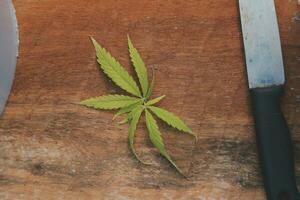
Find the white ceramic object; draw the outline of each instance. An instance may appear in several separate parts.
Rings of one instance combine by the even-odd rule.
[[[14,77],[18,53],[18,46],[19,42],[17,22],[14,7],[11,0],[0,0],[0,115],[3,111],[10,92]]]

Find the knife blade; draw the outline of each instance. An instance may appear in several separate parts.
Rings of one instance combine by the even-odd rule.
[[[300,199],[296,184],[294,169],[294,158],[291,138],[286,121],[280,107],[280,98],[283,92],[283,87],[285,80],[284,69],[279,31],[274,0],[239,0],[240,14],[247,72],[249,86],[256,133],[256,136],[266,195],[269,200],[279,200],[283,199],[296,200]]]
[[[18,36],[17,22],[14,8],[11,0],[1,0],[0,3],[0,115],[4,109],[5,104],[9,95],[15,72],[15,68],[17,60],[18,52],[18,45],[19,41]]]

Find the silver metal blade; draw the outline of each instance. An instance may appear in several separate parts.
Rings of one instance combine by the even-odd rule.
[[[254,88],[266,87],[284,84],[285,79],[280,40],[277,18],[275,9],[274,0],[239,0],[240,11],[244,44],[246,61],[249,87]]]
[[[15,11],[11,0],[0,0],[0,115],[4,109],[5,104],[9,95],[14,76],[15,72],[17,53],[18,55],[18,45],[19,41],[18,36],[17,22],[16,20]]]

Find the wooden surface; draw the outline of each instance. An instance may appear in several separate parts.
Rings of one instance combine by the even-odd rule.
[[[140,199],[149,200],[155,199],[208,200],[265,200],[258,164],[252,118],[251,119],[238,12],[238,2],[234,0],[138,0],[117,0],[113,1],[97,0],[14,0],[20,28],[20,51],[15,80],[10,98],[6,109],[0,120],[0,199],[11,200],[58,200],[62,199],[81,200],[99,199],[112,200]],[[197,134],[200,141],[194,146],[191,137],[179,133],[160,123],[167,148],[189,179],[184,179],[165,160],[160,157],[150,143],[144,125],[140,126],[137,133],[136,148],[141,157],[156,163],[152,166],[144,166],[136,161],[130,152],[127,142],[127,125],[121,126],[110,121],[114,113],[93,110],[71,104],[86,98],[109,93],[121,92],[98,69],[93,48],[88,38],[91,34],[129,69],[129,61],[126,43],[126,33],[129,33],[135,45],[140,51],[148,67],[155,69],[156,82],[154,96],[166,94],[161,106],[180,115]],[[298,183],[300,183],[300,11],[296,0],[277,0],[276,4],[278,13],[287,78],[286,93],[283,100],[283,108],[291,130],[296,150],[296,167]]]

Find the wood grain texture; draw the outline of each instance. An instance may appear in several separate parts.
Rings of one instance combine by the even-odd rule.
[[[66,199],[79,200],[102,199],[109,200],[130,199],[234,200],[265,200],[258,163],[253,126],[250,110],[237,1],[229,0],[155,0],[151,1],[117,0],[113,1],[95,0],[14,0],[20,27],[20,53],[14,85],[5,111],[0,120],[0,199],[11,200],[55,200]],[[178,164],[189,177],[185,180],[160,156],[150,143],[143,122],[138,128],[136,140],[136,148],[141,157],[152,161],[154,166],[144,166],[136,161],[130,152],[127,142],[127,126],[117,125],[111,121],[113,113],[93,110],[71,104],[86,98],[103,94],[121,92],[99,71],[96,63],[94,50],[87,36],[93,36],[131,71],[126,43],[126,33],[130,35],[148,67],[154,69],[156,78],[154,96],[167,95],[160,105],[181,116],[200,138],[195,146],[190,136],[181,134],[160,123],[167,148]],[[300,184],[300,33],[299,8],[296,0],[277,0],[276,4],[278,13],[287,78],[286,93],[283,100],[283,108],[292,133],[296,150],[296,167],[298,180]]]

